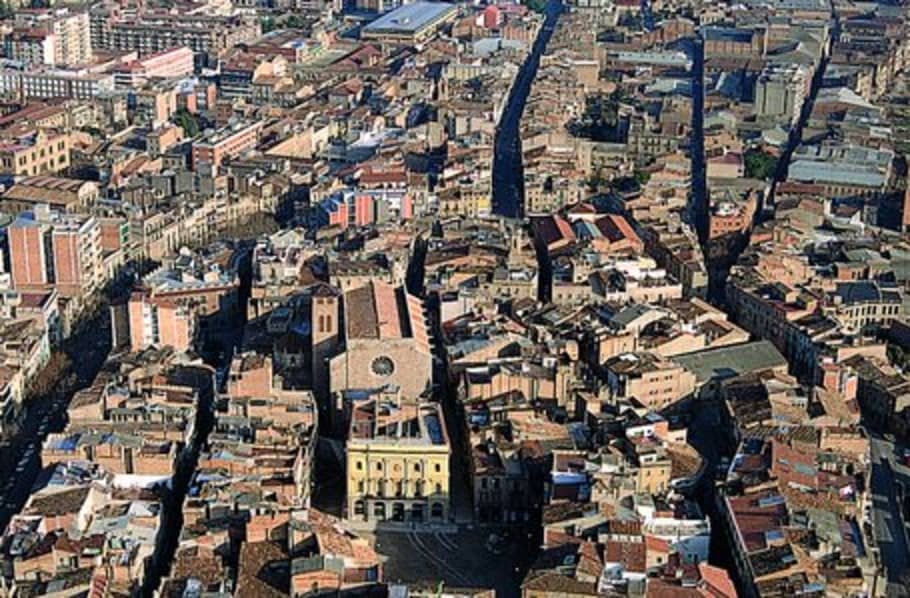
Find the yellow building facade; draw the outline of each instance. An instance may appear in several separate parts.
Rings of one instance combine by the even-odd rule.
[[[404,523],[441,523],[450,521],[450,445],[441,411],[436,403],[398,402],[375,399],[353,407],[346,451],[347,517],[353,520],[377,523],[388,521]]]

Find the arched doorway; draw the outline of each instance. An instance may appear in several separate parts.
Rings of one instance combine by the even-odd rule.
[[[434,502],[431,507],[431,518],[435,520],[442,519],[444,515],[444,505],[439,502]]]
[[[373,516],[375,520],[380,521],[385,521],[386,517],[386,506],[384,502],[378,502],[374,504],[373,511]]]

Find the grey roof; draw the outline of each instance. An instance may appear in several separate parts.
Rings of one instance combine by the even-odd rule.
[[[853,282],[848,282],[838,283],[834,294],[840,297],[844,304],[849,305],[860,303],[883,302],[899,303],[901,300],[900,294],[894,289],[884,289],[879,285],[873,282],[867,281],[857,281]]]
[[[405,4],[383,15],[363,28],[363,32],[376,33],[393,33],[397,32],[412,33],[420,30],[447,14],[457,10],[455,5],[442,2],[417,2],[410,4]]]
[[[611,323],[621,328],[623,328],[631,324],[639,318],[651,312],[656,311],[654,307],[646,304],[632,304],[616,313],[610,320]]]
[[[714,41],[732,41],[742,43],[751,43],[754,31],[750,29],[740,29],[729,27],[722,27],[712,26],[701,29],[705,40]]]
[[[885,173],[869,167],[856,164],[838,163],[833,163],[810,160],[797,160],[789,166],[788,179],[805,182],[827,183],[853,185],[869,187],[883,187],[887,181]]]
[[[786,367],[788,362],[769,340],[752,342],[696,352],[671,358],[675,362],[695,374],[698,383],[702,384],[714,379],[722,379],[773,368]]]

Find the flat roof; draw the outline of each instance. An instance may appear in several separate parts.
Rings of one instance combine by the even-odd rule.
[[[670,359],[695,374],[698,383],[702,384],[712,379],[722,379],[773,368],[786,367],[788,362],[772,343],[766,340],[755,341],[751,342],[695,352],[674,357]]]
[[[422,2],[403,5],[381,16],[361,29],[365,33],[414,33],[434,23],[457,10],[455,5],[443,2]]]

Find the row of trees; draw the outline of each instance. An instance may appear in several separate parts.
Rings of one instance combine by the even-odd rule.
[[[261,29],[263,33],[267,33],[277,29],[287,28],[288,29],[306,29],[309,25],[308,21],[304,18],[298,15],[288,15],[290,16],[276,18],[269,16],[265,17],[260,20]]]

